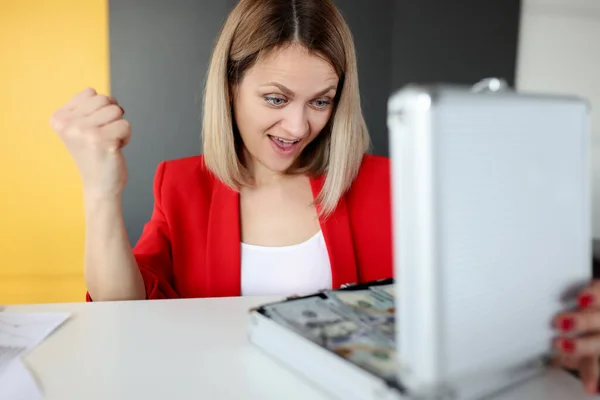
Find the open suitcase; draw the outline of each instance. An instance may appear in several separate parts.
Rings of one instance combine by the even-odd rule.
[[[575,294],[591,280],[591,230],[588,104],[577,98],[519,93],[503,88],[498,80],[489,80],[482,87],[436,86],[406,86],[389,99],[388,121],[392,175],[392,197],[395,270],[393,279],[363,284],[269,304],[251,311],[249,338],[256,345],[339,399],[444,399],[467,400],[490,398],[545,371],[555,333],[551,323],[556,313],[574,306]]]

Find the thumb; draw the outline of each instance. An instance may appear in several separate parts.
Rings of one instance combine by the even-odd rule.
[[[600,361],[595,357],[589,356],[582,359],[579,368],[581,378],[586,390],[589,394],[598,394],[598,390],[600,375]]]

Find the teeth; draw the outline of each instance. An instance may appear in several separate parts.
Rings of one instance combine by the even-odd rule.
[[[278,137],[270,136],[273,138],[283,143],[288,144],[293,144],[299,141],[300,140],[286,140]]]

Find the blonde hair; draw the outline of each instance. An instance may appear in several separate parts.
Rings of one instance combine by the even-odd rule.
[[[231,91],[233,86],[241,82],[246,71],[254,65],[259,58],[286,45],[298,44],[331,63],[339,78],[338,89],[332,114],[329,121],[318,136],[305,148],[292,172],[301,172],[313,177],[325,175],[325,182],[316,200],[321,215],[330,215],[357,175],[364,155],[369,148],[370,140],[361,109],[356,57],[353,37],[340,12],[330,0],[241,0],[228,17],[215,46],[210,63],[205,88],[202,130],[204,159],[206,165],[219,180],[235,190],[250,184],[252,178],[240,158],[242,142],[233,119]]]

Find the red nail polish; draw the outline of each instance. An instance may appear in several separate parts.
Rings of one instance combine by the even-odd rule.
[[[574,329],[575,325],[575,323],[574,318],[570,317],[568,317],[563,319],[562,319],[560,323],[560,329],[565,332],[568,332]]]
[[[566,353],[573,353],[575,350],[575,343],[573,340],[569,339],[563,339],[561,342],[561,346],[562,350]]]
[[[584,309],[589,307],[590,306],[591,306],[594,301],[594,296],[590,294],[585,294],[579,297],[579,306]]]

